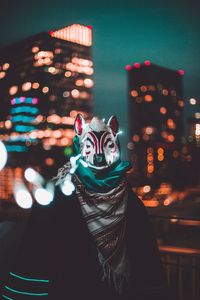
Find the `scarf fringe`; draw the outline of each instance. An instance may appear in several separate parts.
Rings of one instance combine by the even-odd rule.
[[[108,280],[107,281],[110,287],[113,286],[116,292],[120,295],[122,294],[125,286],[129,285],[129,283],[130,273],[128,268],[125,268],[124,272],[118,273],[110,267],[110,265],[104,260],[102,255],[99,252],[98,257],[100,262],[102,266],[103,272],[102,281]],[[125,264],[128,265],[128,263]]]

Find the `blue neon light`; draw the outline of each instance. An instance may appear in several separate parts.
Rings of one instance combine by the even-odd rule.
[[[32,296],[48,296],[48,293],[35,293],[29,292],[19,291],[11,288],[7,286],[5,286],[6,289],[15,293],[20,294]]]
[[[11,275],[17,278],[28,281],[38,282],[42,282],[49,283],[49,280],[43,279],[36,279],[24,277],[18,275],[14,273],[10,272],[10,276]]]
[[[19,106],[21,107],[17,107],[11,108],[11,114],[15,114],[24,112],[27,113],[33,114],[33,115],[38,113],[39,111],[36,107],[24,106]]]
[[[15,300],[12,298],[8,297],[4,295],[1,296],[4,298],[10,300]]]
[[[27,147],[26,146],[16,145],[12,146],[10,145],[6,145],[6,148],[8,152],[24,152],[28,151]]]
[[[13,116],[12,118],[12,122],[16,122],[20,121],[25,123],[27,122],[29,123],[34,121],[35,119],[35,117],[33,116],[16,115],[17,116]]]
[[[38,101],[38,99],[36,98],[32,99],[34,98],[29,97],[25,98],[27,97],[19,97],[12,99],[12,100],[11,102],[13,105],[26,103],[29,104],[35,104],[35,100]],[[12,103],[13,99],[14,101],[14,103]]]
[[[36,140],[36,138],[33,138],[29,136],[29,137],[20,136],[16,136],[15,138],[15,136],[11,136],[10,138],[9,136],[9,141],[10,143],[19,142],[23,142],[30,141],[31,142]]]
[[[24,125],[15,125],[14,128],[17,132],[28,132],[36,129],[35,128],[34,126],[30,126],[26,125],[28,126]]]

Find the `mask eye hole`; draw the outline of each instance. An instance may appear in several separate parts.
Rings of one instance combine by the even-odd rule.
[[[112,143],[107,147],[111,148],[114,148],[114,143]]]

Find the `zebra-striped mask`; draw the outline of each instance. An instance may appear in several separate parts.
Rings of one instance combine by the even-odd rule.
[[[79,136],[81,154],[84,161],[88,163],[89,167],[97,169],[103,169],[108,167],[119,159],[120,153],[117,138],[117,133],[119,128],[117,118],[114,116],[112,116],[106,125],[103,121],[96,117],[93,118],[90,123],[86,123],[83,117],[79,114],[76,118],[74,126],[76,134]]]

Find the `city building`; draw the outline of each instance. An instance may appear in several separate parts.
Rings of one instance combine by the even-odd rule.
[[[128,74],[129,96],[128,104],[129,110],[129,125],[130,139],[128,146],[130,151],[133,168],[132,178],[133,186],[140,187],[146,187],[144,193],[149,192],[152,188],[158,188],[162,183],[166,183],[176,187],[181,186],[181,181],[179,177],[180,169],[180,153],[183,140],[183,106],[184,108],[182,76],[185,72],[182,70],[176,71],[161,67],[151,63],[149,60],[142,63],[136,63],[133,65],[127,65],[126,68]]]
[[[91,50],[92,46],[92,30],[91,26],[85,26],[78,24],[74,24],[58,30],[38,34],[0,50],[0,139],[5,143],[9,156],[7,167],[2,170],[0,174],[0,199],[10,199],[12,202],[12,184],[17,178],[22,180],[24,176],[24,169],[28,166],[33,167],[41,173],[46,179],[56,175],[57,169],[63,165],[66,161],[68,156],[72,153],[72,141],[74,136],[73,125],[75,116],[80,112],[86,119],[90,119],[93,107],[93,63]]]
[[[200,113],[198,112],[193,116],[189,118],[188,117],[186,130],[187,132],[187,140],[185,144],[183,145],[181,153],[182,165],[182,179],[186,182],[188,186],[198,186],[200,183],[200,174],[199,170],[200,160]]]

